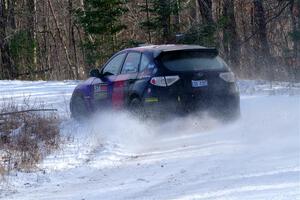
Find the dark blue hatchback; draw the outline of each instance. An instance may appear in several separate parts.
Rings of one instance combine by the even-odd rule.
[[[71,108],[72,116],[77,117],[83,116],[98,110],[103,110],[108,108],[119,109],[128,108],[137,112],[154,113],[174,113],[183,114],[198,111],[207,111],[217,116],[221,116],[230,119],[239,116],[240,110],[240,104],[239,93],[235,81],[235,76],[223,59],[220,58],[216,49],[193,45],[154,45],[141,47],[126,49],[117,53],[100,69],[95,69],[91,71],[91,77],[83,83],[77,86],[73,93],[70,106]]]

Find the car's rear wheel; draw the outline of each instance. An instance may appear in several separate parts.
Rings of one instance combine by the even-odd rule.
[[[129,104],[129,108],[131,112],[135,115],[139,117],[144,117],[145,115],[145,110],[143,106],[142,102],[139,98],[135,97],[133,98],[132,98]]]
[[[83,96],[77,93],[75,94],[73,94],[71,101],[70,107],[71,113],[72,118],[79,120],[82,119],[88,115],[88,109],[87,109],[84,101]]]
[[[241,114],[240,111],[240,107],[238,106],[228,106],[228,108],[224,110],[221,110],[219,114],[221,115],[221,118],[220,119],[224,122],[231,122],[236,120],[240,118]]]

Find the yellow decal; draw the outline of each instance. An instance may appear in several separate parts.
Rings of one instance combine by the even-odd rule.
[[[149,103],[154,102],[158,102],[159,101],[158,98],[151,97],[153,98],[145,98],[145,102]]]

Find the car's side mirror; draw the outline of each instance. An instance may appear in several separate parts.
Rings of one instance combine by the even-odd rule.
[[[97,69],[92,69],[89,74],[91,78],[92,77],[96,77],[99,78],[101,76],[99,70]]]
[[[105,77],[105,76],[109,76],[114,75],[114,74],[110,72],[106,72],[102,75]]]

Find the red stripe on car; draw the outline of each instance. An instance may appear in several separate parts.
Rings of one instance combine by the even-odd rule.
[[[117,108],[118,109],[123,107],[124,105],[124,93],[125,81],[117,81],[115,82],[114,83],[112,97],[112,104],[113,108]]]

